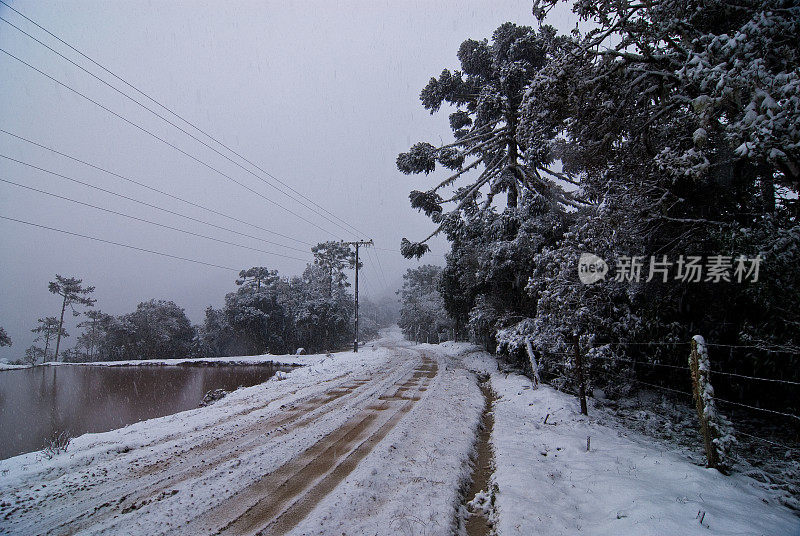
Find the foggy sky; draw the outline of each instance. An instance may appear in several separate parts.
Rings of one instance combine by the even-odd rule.
[[[454,2],[234,2],[46,1],[16,0],[12,6],[219,139],[267,171],[365,233],[347,233],[273,189],[123,97],[0,20],[1,47],[316,224],[306,223],[0,53],[0,127],[123,175],[241,219],[309,243],[335,239],[373,238],[377,247],[398,250],[401,237],[420,240],[433,230],[430,221],[409,207],[408,191],[427,188],[440,175],[407,177],[396,170],[395,157],[415,142],[449,143],[448,109],[431,117],[418,100],[420,89],[444,68],[458,68],[456,52],[464,38],[486,39],[501,22],[535,25],[529,1]],[[37,317],[59,315],[61,301],[46,289],[55,274],[79,277],[96,288],[97,308],[116,315],[132,311],[138,303],[152,298],[174,300],[197,323],[207,305],[222,306],[224,294],[233,290],[236,272],[157,256],[0,220],[0,322],[15,344],[0,350],[0,358],[20,358],[32,341]],[[237,269],[258,265],[277,269],[284,275],[300,274],[306,262],[277,257],[193,237],[0,183],[0,215]],[[0,158],[0,178],[176,227],[265,250],[311,259],[310,253],[303,254],[188,221],[96,191]],[[299,248],[309,247],[192,208],[0,133],[0,153],[110,190],[245,233]],[[361,293],[374,298],[394,294],[405,270],[420,263],[403,259],[397,251],[374,250],[365,257]],[[0,4],[0,15],[109,81],[113,79]],[[448,244],[439,238],[422,262],[441,264]],[[565,11],[554,23],[562,31],[569,31],[576,20]],[[66,347],[73,346],[78,331],[70,315]]]

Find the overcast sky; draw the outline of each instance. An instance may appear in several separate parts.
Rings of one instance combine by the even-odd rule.
[[[321,216],[340,222],[315,207],[313,212],[266,184],[275,180],[213,145],[254,173],[245,171],[119,94],[0,20],[0,47],[214,168],[218,173],[0,52],[0,128],[263,229],[214,215],[0,133],[0,154],[213,224],[301,250],[323,240],[373,238],[377,248],[364,257],[362,293],[375,298],[392,294],[400,285],[403,271],[419,263],[405,260],[398,253],[400,238],[421,239],[433,229],[429,220],[409,207],[408,191],[427,188],[436,177],[404,176],[395,169],[395,157],[416,141],[448,142],[447,110],[430,117],[417,98],[422,87],[444,68],[457,68],[456,49],[465,38],[485,38],[504,21],[534,25],[530,1],[199,2],[6,0],[16,9],[184,117],[362,233],[347,232]],[[222,306],[224,295],[234,289],[235,271],[155,255],[0,219],[0,323],[14,340],[14,347],[0,350],[0,358],[18,358],[31,343],[37,318],[60,313],[60,301],[46,289],[55,274],[78,277],[96,288],[97,308],[118,315],[151,298],[174,300],[197,323],[207,305]],[[152,221],[302,260],[285,258],[187,235],[0,182],[0,216],[237,269],[258,265],[278,269],[284,276],[300,273],[311,255],[180,218],[0,157],[0,178]],[[211,141],[163,111],[1,4],[0,15],[81,65],[149,105],[207,143]],[[439,239],[423,262],[441,263],[448,244]],[[567,32],[576,20],[565,12],[550,22]],[[74,345],[76,320],[69,318],[67,347]]]

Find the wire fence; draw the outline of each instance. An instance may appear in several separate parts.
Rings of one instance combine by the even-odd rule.
[[[604,345],[622,351],[627,347],[635,348],[636,353],[647,347],[674,347],[676,351],[687,350],[687,365],[642,360],[619,356],[601,356],[594,353],[588,362],[585,373],[590,382],[593,376],[597,379],[602,378],[610,382],[634,384],[691,402],[695,395],[689,390],[683,390],[675,387],[676,374],[685,374],[686,385],[691,386],[692,370],[688,363],[688,351],[692,342],[655,341],[651,342],[613,343]],[[735,436],[765,445],[770,449],[779,449],[790,451],[798,449],[798,444],[791,446],[792,440],[797,441],[800,428],[794,429],[783,424],[773,424],[774,419],[798,425],[800,417],[794,413],[757,405],[749,400],[732,400],[727,397],[714,396],[714,402],[738,410],[732,415]],[[769,386],[771,394],[778,386],[789,391],[789,403],[800,399],[794,392],[800,385],[800,381],[736,372],[729,370],[717,370],[726,360],[716,359],[711,355],[710,381],[713,386],[716,380],[727,380],[719,386],[731,390],[729,382],[754,384],[762,388]],[[545,373],[552,374],[551,383],[556,383],[558,389],[574,396],[581,396],[569,387],[580,383],[580,379],[575,352],[558,351],[545,353],[551,357],[562,359],[547,361]],[[792,347],[745,344],[739,345],[729,344],[706,343],[707,348],[734,351],[746,351],[748,358],[758,357],[760,351],[770,355],[796,353]],[[670,386],[633,377],[633,374],[642,374],[642,370],[635,370],[631,367],[649,367],[653,374],[657,370],[666,370],[672,374],[661,376]],[[614,371],[595,366],[601,363],[606,366],[611,365],[630,364],[631,368]],[[774,436],[780,430],[790,441],[777,440]],[[686,409],[697,410],[691,405],[687,404]],[[740,411],[751,413],[752,418]],[[725,357],[730,357],[730,352],[725,352]]]

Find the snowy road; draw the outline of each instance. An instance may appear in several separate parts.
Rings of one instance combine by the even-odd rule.
[[[49,459],[36,452],[0,461],[0,533],[19,535],[109,534],[152,535],[166,534],[371,535],[456,535],[464,498],[459,495],[471,478],[470,463],[485,402],[473,370],[490,379],[493,397],[491,434],[485,434],[493,452],[495,468],[480,502],[499,535],[633,534],[800,535],[800,519],[765,486],[741,474],[726,476],[693,464],[685,453],[624,428],[613,416],[592,405],[589,418],[580,415],[575,398],[546,386],[534,390],[526,377],[498,372],[496,360],[466,343],[410,346],[395,329],[359,353],[281,358],[302,361],[305,366],[256,386],[235,391],[211,406],[142,422],[106,433],[88,434],[74,439],[67,452]]]
[[[257,534],[451,533],[456,519],[457,491],[464,477],[483,400],[472,376],[461,368],[447,366],[446,359],[404,345],[394,334],[358,354],[339,354],[262,385],[237,391],[213,406],[145,422],[103,434],[88,434],[74,441],[68,452],[48,461],[35,453],[0,462],[0,530],[13,534],[91,534],[99,533],[156,534]]]

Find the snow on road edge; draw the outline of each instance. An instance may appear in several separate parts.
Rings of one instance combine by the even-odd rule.
[[[322,501],[317,507],[291,534],[302,535],[358,534],[447,536],[455,533],[462,485],[470,478],[469,462],[474,452],[475,436],[484,402],[474,376],[459,359],[444,353],[434,345],[420,345],[412,347],[439,361],[438,375],[414,407],[377,447],[369,454],[337,489]]]
[[[494,480],[498,487],[496,520],[498,535],[570,535],[584,533],[594,535],[634,534],[639,535],[800,535],[800,518],[783,506],[758,482],[740,473],[725,477],[716,471],[695,465],[679,452],[666,450],[648,438],[626,428],[609,415],[590,406],[590,417],[580,415],[578,401],[572,396],[544,385],[534,391],[529,379],[521,375],[500,373],[493,358],[467,343],[446,343],[443,350],[452,355],[460,355],[467,366],[491,374],[492,386],[498,398],[495,404],[492,440],[496,465]],[[586,450],[587,436],[591,438],[591,450]],[[542,424],[548,413],[548,424]]]

